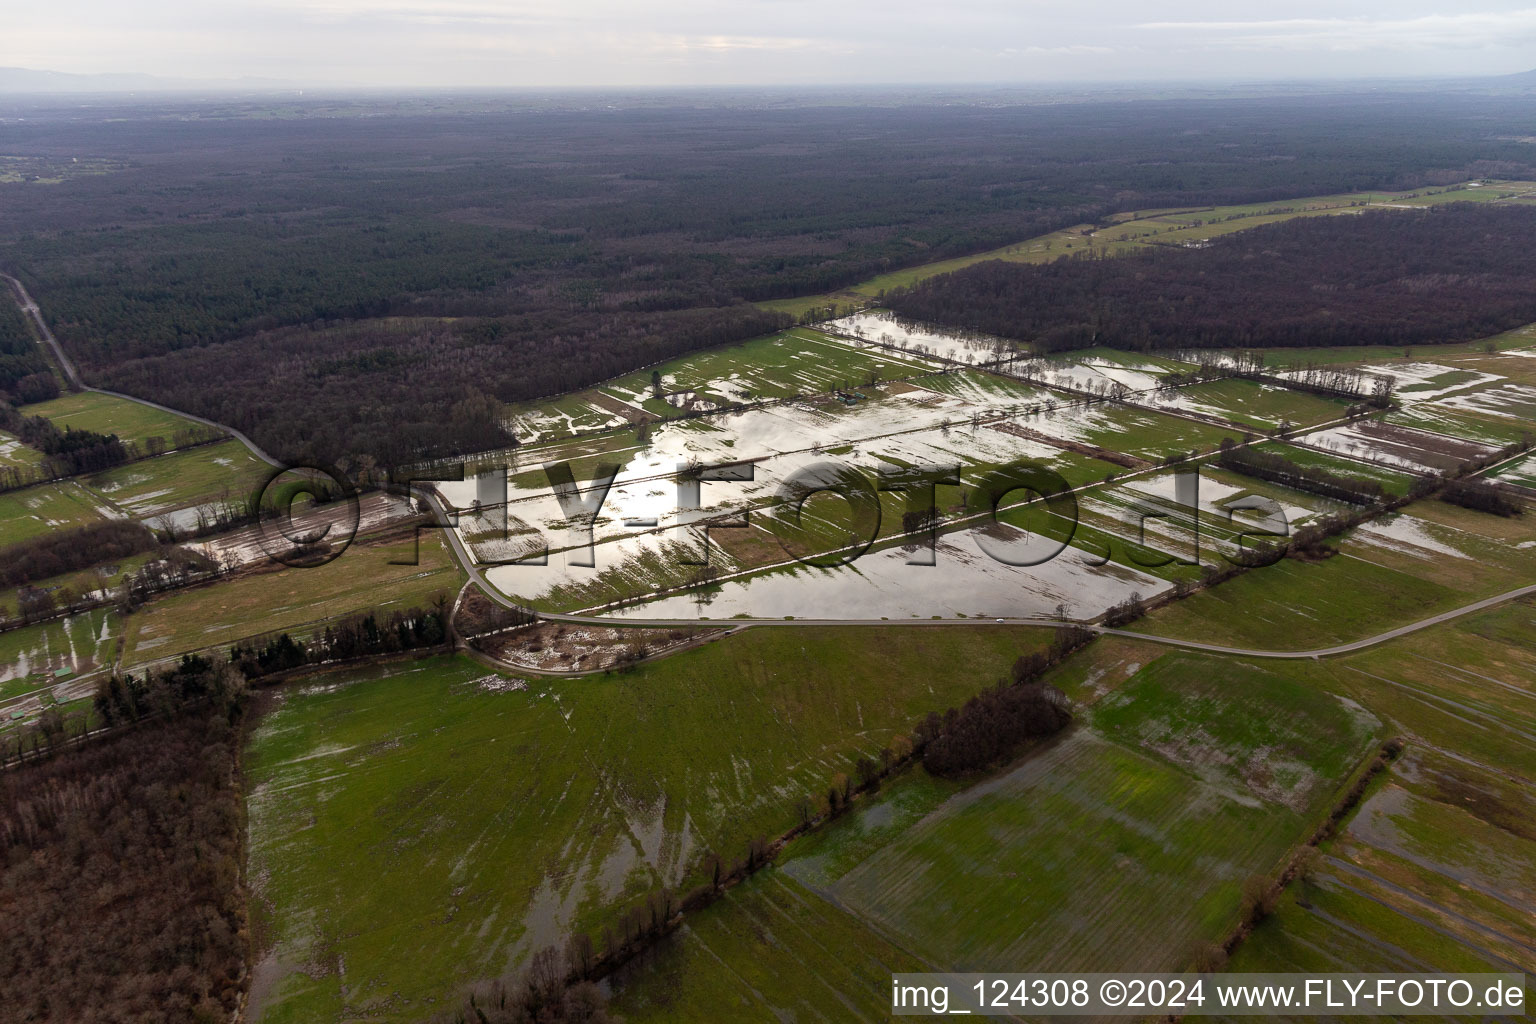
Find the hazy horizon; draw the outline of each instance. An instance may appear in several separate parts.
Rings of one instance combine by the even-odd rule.
[[[574,0],[556,13],[528,4],[465,0],[437,3],[418,0],[248,0],[214,8],[181,0],[132,9],[95,0],[66,0],[52,5],[19,9],[10,15],[0,66],[81,75],[138,75],[231,82],[254,78],[296,87],[493,88],[840,87],[868,85],[1032,85],[1134,82],[1231,82],[1492,76],[1536,68],[1536,8],[1489,2],[1472,11],[1423,2],[1292,3],[1283,8],[1248,6],[1239,13],[1212,0],[1178,0],[1149,5],[1107,0],[1072,7],[993,0],[958,0],[941,10],[926,4],[853,0],[835,6],[795,0],[754,0],[722,8],[687,0],[667,0],[641,9],[607,0]]]

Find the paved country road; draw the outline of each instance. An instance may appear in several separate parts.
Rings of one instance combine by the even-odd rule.
[[[0,274],[13,290],[19,308],[34,324],[49,351],[71,385],[78,390],[102,394],[136,403],[217,429],[239,440],[258,458],[275,469],[283,465],[257,445],[244,433],[234,428],[205,418],[130,395],[89,386],[84,383],[71,359],[67,355],[42,316],[40,308],[32,299],[21,281],[8,275]]]

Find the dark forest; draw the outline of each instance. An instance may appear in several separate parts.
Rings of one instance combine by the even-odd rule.
[[[1365,188],[1416,187],[1480,175],[1536,176],[1531,148],[1502,137],[1524,135],[1527,111],[1519,100],[1404,95],[1085,103],[1036,106],[636,106],[614,110],[544,104],[457,104],[381,117],[363,101],[271,120],[234,101],[187,119],[159,107],[37,110],[6,128],[10,151],[43,160],[92,155],[112,170],[50,186],[0,185],[8,220],[0,233],[0,268],[24,279],[88,378],[237,425],[286,458],[368,455],[386,462],[503,444],[494,404],[572,389],[680,352],[764,333],[776,320],[744,303],[832,290],[884,271],[991,248],[1126,209],[1279,199]],[[36,367],[6,364],[14,383]]]
[[[1097,344],[1132,350],[1425,344],[1485,338],[1536,319],[1536,254],[1526,240],[1536,231],[1536,209],[1455,203],[1418,211],[1369,211],[1354,215],[1299,218],[1213,239],[1205,248],[1154,248],[1120,257],[1029,265],[991,261],[927,280],[886,300],[901,315],[1031,342],[1042,352]]]
[[[0,913],[0,976],[5,979],[0,1021],[151,1022],[228,1020],[244,988],[248,942],[241,872],[243,812],[237,769],[238,734],[225,714],[199,711],[151,724],[0,773]]]

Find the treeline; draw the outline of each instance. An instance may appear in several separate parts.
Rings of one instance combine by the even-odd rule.
[[[522,976],[508,980],[497,980],[472,991],[451,1018],[453,1024],[616,1024],[620,1019],[607,1012],[608,997],[602,988],[585,978],[581,963],[587,962],[589,971],[593,955],[590,942],[585,935],[578,935],[565,955],[552,946],[535,953]]]
[[[77,588],[65,585],[50,589],[24,584],[17,590],[17,605],[14,616],[0,606],[0,630],[52,618],[65,613],[73,614],[110,604],[118,605],[125,612],[134,610],[155,594],[204,580],[228,571],[232,567],[219,564],[196,550],[172,545],[160,545],[156,539],[148,551],[159,545],[154,557],[135,571],[127,573],[113,588],[94,588],[88,582]],[[130,541],[119,538],[113,544],[138,544],[137,540]]]
[[[990,261],[924,281],[886,297],[887,304],[903,316],[1034,342],[1039,351],[1096,344],[1131,350],[1375,345],[1396,346],[1485,338],[1536,319],[1536,253],[1525,241],[1536,228],[1536,208],[1460,203],[1414,211],[1372,211],[1353,216],[1299,218],[1213,239],[1206,248],[1182,250],[1155,248],[1106,259],[1074,259],[1039,265]]]
[[[1072,721],[1070,703],[1062,691],[1039,680],[1052,667],[1093,640],[1095,632],[1081,627],[1068,626],[1057,629],[1049,648],[1021,656],[1013,666],[1009,678],[941,715],[934,713],[918,726],[914,738],[925,769],[936,776],[956,776],[980,771],[1010,759],[1024,741],[1057,733]]]
[[[250,434],[262,447],[292,461],[330,461],[345,453],[390,467],[415,460],[509,447],[518,441],[507,429],[503,404],[572,390],[652,362],[769,333],[789,324],[790,318],[743,304],[706,309],[626,313],[565,310],[451,321],[408,319],[288,328],[233,342],[205,346],[114,366],[113,381],[123,390],[226,423]],[[273,372],[280,373],[281,386],[271,386]]]
[[[1494,99],[1426,101],[1411,102],[1187,101],[1133,109],[1117,104],[765,108],[639,105],[618,118],[607,110],[436,112],[429,118],[369,107],[376,116],[311,119],[185,118],[123,107],[114,123],[45,117],[8,126],[11,148],[121,153],[124,169],[14,196],[0,240],[0,262],[24,278],[64,343],[91,377],[247,428],[268,449],[288,458],[365,454],[392,463],[494,445],[496,420],[457,406],[478,392],[502,402],[584,387],[621,371],[765,329],[740,303],[826,292],[909,265],[978,252],[1125,210],[1211,203],[1280,202],[1299,196],[1453,181],[1475,175],[1534,176],[1530,149],[1500,137],[1523,135],[1527,111]],[[499,335],[478,337],[468,322],[501,321]]]
[[[1463,479],[1450,482],[1439,495],[1442,500],[1462,507],[1506,517],[1513,517],[1523,515],[1524,503],[1485,480]]]
[[[237,644],[230,649],[229,661],[248,680],[305,666],[437,647],[447,643],[451,636],[447,627],[447,600],[441,598],[435,608],[414,608],[393,612],[381,621],[380,612],[370,612],[352,616],[339,623],[327,626],[322,634],[307,643],[284,633],[265,641]]]
[[[1361,401],[1375,408],[1385,408],[1390,405],[1396,385],[1392,378],[1368,373],[1358,368],[1308,363],[1297,369],[1280,374],[1267,376],[1263,378],[1284,387],[1308,391],[1330,397]]]
[[[150,718],[165,719],[190,706],[211,700],[231,720],[237,715],[245,700],[245,688],[239,676],[200,654],[183,655],[178,663],[169,669],[147,670],[141,675],[112,673],[98,682],[92,705],[100,726],[108,728],[117,725],[139,722]]]
[[[91,745],[65,747],[0,773],[0,902],[6,926],[0,928],[1,1022],[68,1021],[74,1024],[201,1024],[232,1019],[246,985],[249,938],[241,879],[243,804],[238,777],[239,730],[219,708],[131,728]]]
[[[126,558],[155,549],[159,543],[153,532],[139,522],[128,520],[114,520],[46,534],[0,549],[0,587],[9,588],[82,570],[97,565]]]
[[[62,431],[44,416],[28,416],[0,397],[0,430],[17,435],[21,441],[45,456],[41,466],[33,468],[17,466],[0,467],[0,492],[18,489],[75,475],[97,472],[132,461],[156,456],[172,449],[207,443],[225,436],[222,431],[193,423],[169,437],[151,436],[139,443],[68,426]],[[56,383],[51,394],[27,399],[31,402],[58,395]]]
[[[1228,437],[1222,441],[1217,463],[1222,468],[1255,478],[1358,505],[1370,505],[1384,500],[1386,492],[1379,482],[1330,472],[1322,468],[1302,465],[1278,453],[1257,451],[1253,446],[1238,446]]]
[[[0,429],[17,435],[22,442],[44,454],[47,475],[54,478],[104,470],[123,463],[130,458],[129,450],[115,434],[104,435],[88,430],[77,430],[68,426],[62,431],[44,416],[25,416],[7,403],[0,403]]]

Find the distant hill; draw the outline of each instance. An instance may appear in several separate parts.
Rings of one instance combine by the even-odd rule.
[[[28,93],[79,93],[164,92],[292,88],[290,84],[279,80],[256,78],[224,79],[200,79],[165,77],[140,73],[117,73],[83,74],[0,66],[0,95]]]

